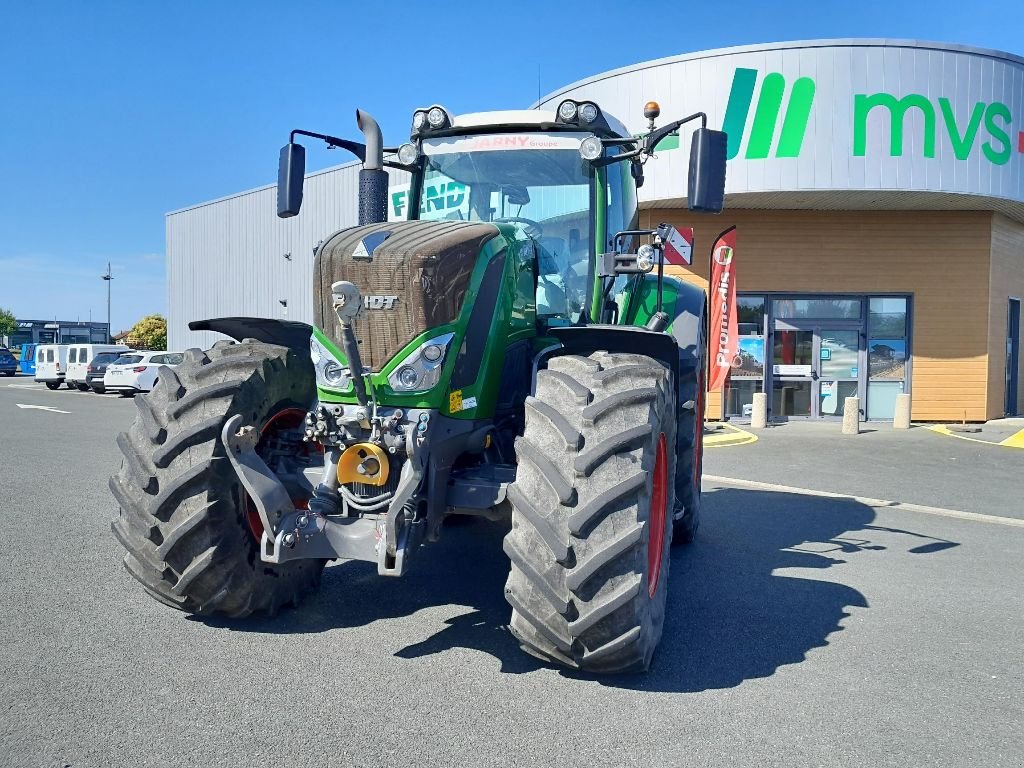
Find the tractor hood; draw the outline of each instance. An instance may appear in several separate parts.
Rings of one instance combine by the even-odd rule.
[[[482,245],[500,234],[497,227],[487,223],[410,221],[377,223],[342,230],[330,237],[317,251],[314,263],[314,323],[330,340],[340,344],[342,329],[332,306],[331,285],[342,279],[358,286],[365,308],[353,324],[363,365],[376,373],[401,349],[426,330],[457,321]]]

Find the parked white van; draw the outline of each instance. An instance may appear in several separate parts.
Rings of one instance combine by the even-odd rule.
[[[52,344],[39,344],[36,349],[36,366],[35,381],[45,383],[47,387],[52,390],[58,389],[65,379],[67,369],[68,353],[68,345]]]
[[[69,388],[77,388],[81,391],[87,391],[89,387],[87,380],[87,371],[88,365],[96,355],[105,352],[119,353],[131,350],[128,346],[121,344],[71,344],[69,348],[67,364],[67,370],[65,380]]]

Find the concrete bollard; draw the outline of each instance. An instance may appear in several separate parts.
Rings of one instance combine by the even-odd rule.
[[[859,417],[859,397],[845,397],[842,427],[842,434],[859,434],[859,426],[860,422]]]
[[[905,393],[896,395],[893,429],[909,429],[911,420],[911,398],[910,394]]]
[[[763,429],[767,427],[767,393],[760,392],[753,394],[751,421],[750,426],[755,429]]]

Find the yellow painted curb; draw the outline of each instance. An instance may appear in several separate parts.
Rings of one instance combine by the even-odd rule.
[[[992,446],[1016,448],[1024,449],[1024,429],[1000,442],[989,441],[958,434],[941,425],[928,425],[927,429],[942,435],[958,439]]]
[[[758,437],[752,433],[746,431],[727,423],[721,423],[720,427],[730,431],[724,434],[720,434],[704,435],[703,442],[705,447],[729,447],[754,443],[758,440]]]
[[[1024,429],[1021,430],[1000,442],[999,445],[1009,447],[1020,448],[1024,448]]]

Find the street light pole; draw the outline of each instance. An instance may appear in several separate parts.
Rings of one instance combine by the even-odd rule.
[[[107,324],[108,328],[107,343],[112,343],[111,322],[111,281],[114,279],[111,270],[110,262],[108,262],[107,274],[100,276],[107,284],[108,297],[107,298]]]

